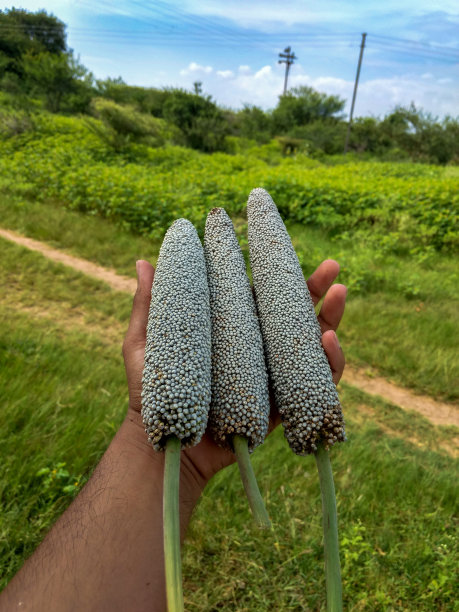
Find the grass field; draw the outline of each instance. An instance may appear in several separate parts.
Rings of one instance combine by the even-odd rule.
[[[416,261],[409,257],[396,256],[374,259],[371,250],[343,242],[330,240],[322,230],[291,222],[288,226],[306,276],[310,274],[324,258],[333,257],[339,262],[342,269],[339,280],[347,285],[349,290],[348,305],[340,333],[346,345],[346,353],[349,359],[356,364],[375,368],[403,385],[440,399],[456,401],[459,396],[459,387],[453,383],[459,379],[459,360],[456,349],[459,338],[456,323],[456,314],[459,308],[459,277],[457,260],[446,254],[432,254],[427,262]],[[64,209],[57,204],[46,204],[6,194],[0,202],[0,226],[18,231],[79,256],[129,276],[135,275],[135,260],[142,258],[155,263],[161,241],[137,235],[103,219]],[[234,219],[243,246],[246,250],[244,218],[240,216]]]
[[[16,245],[0,240],[2,265],[1,330],[1,452],[4,459],[0,476],[2,505],[0,562],[4,585],[39,542],[46,531],[85,482],[123,418],[127,397],[120,347],[129,316],[131,298]],[[339,514],[345,602],[348,610],[455,610],[453,586],[457,549],[455,513],[457,463],[450,455],[457,430],[431,426],[427,421],[346,386],[340,386],[350,441],[333,452]],[[274,525],[274,532],[261,535],[254,529],[234,466],[213,479],[196,511],[184,550],[185,603],[188,610],[320,610],[324,607],[319,488],[313,459],[293,456],[278,429],[254,455],[254,462]],[[4,200],[0,225],[12,227],[130,275],[139,256],[154,260],[158,246],[100,220],[48,205]],[[364,345],[356,340],[364,325],[372,340],[359,359],[385,371],[377,337],[387,320],[376,317],[359,321],[371,306],[376,313],[381,299],[387,302],[390,292],[351,296],[341,335],[346,352],[358,360]],[[297,243],[308,239],[320,260],[327,244],[316,235],[302,235],[297,226],[291,229]],[[404,298],[407,321],[417,321],[416,300]],[[434,389],[418,382],[422,377],[412,376],[413,388]],[[444,288],[438,299],[451,307]],[[416,336],[421,349],[427,352],[423,336]],[[393,293],[393,309],[402,298]],[[441,268],[425,274],[443,274]],[[443,372],[447,382],[452,371]],[[7,214],[16,208],[14,219]],[[22,219],[18,208],[27,211]]]
[[[174,216],[188,215],[202,227],[208,208],[224,204],[232,214],[243,249],[248,250],[243,206],[249,189],[261,184],[274,190],[306,276],[325,258],[332,257],[342,265],[339,280],[348,286],[348,305],[338,334],[349,362],[414,390],[445,401],[457,402],[459,373],[457,318],[459,302],[457,252],[457,169],[407,164],[346,163],[337,159],[326,165],[305,158],[283,159],[262,147],[248,155],[204,155],[175,146],[157,151],[134,146],[129,157],[118,157],[85,132],[79,119],[41,116],[34,131],[0,142],[0,225],[133,277],[137,258],[156,262],[161,234]],[[128,402],[121,347],[130,312],[132,297],[0,238],[0,317],[0,451],[3,459],[0,471],[0,585],[5,585],[87,480],[121,422]],[[459,611],[454,587],[457,582],[457,428],[435,426],[421,417],[343,384],[339,387],[350,440],[332,451],[338,502],[345,605],[349,611]],[[254,464],[274,525],[273,532],[260,534],[253,526],[235,466],[212,479],[195,513],[183,552],[186,610],[204,611],[325,610],[320,495],[314,459],[295,457],[289,450],[279,428],[254,455]]]

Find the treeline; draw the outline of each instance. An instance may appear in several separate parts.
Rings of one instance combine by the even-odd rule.
[[[249,104],[237,111],[220,107],[207,95],[203,94],[201,82],[194,83],[194,91],[170,88],[159,89],[129,86],[120,79],[97,80],[77,59],[66,44],[65,23],[41,10],[35,13],[15,8],[0,12],[0,89],[3,93],[3,102],[27,114],[40,107],[57,114],[85,114],[89,126],[116,150],[121,150],[135,140],[158,146],[166,142],[172,142],[210,153],[217,151],[237,152],[255,144],[266,144],[276,139],[285,154],[300,152],[316,157],[342,153],[347,125],[343,113],[345,100],[339,97],[318,92],[307,86],[296,87],[280,97],[275,109],[267,111]],[[412,105],[408,108],[398,107],[382,119],[373,117],[356,118],[352,128],[349,150],[356,154],[390,160],[408,159],[431,163],[443,164],[459,162],[459,120],[448,116],[441,121]],[[23,117],[11,128],[18,130],[28,121]]]

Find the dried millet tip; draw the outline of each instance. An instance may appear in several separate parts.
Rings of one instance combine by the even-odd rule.
[[[209,414],[209,427],[213,437],[219,445],[232,450],[231,437],[237,435],[245,437],[251,451],[263,442],[268,429],[269,409],[268,383],[261,334],[256,310],[244,259],[231,220],[223,208],[214,208],[208,215],[205,228],[204,249],[208,278],[212,327],[212,399]]]
[[[145,352],[145,361],[142,384],[142,416],[146,432],[155,450],[164,450],[167,437],[173,435],[181,439],[182,447],[193,446],[199,442],[205,430],[211,394],[211,333],[209,295],[203,249],[194,226],[186,219],[179,219],[172,224],[165,236],[161,247],[152,288]]]
[[[321,344],[321,332],[314,308],[299,262],[284,224],[270,195],[264,189],[258,188],[251,192],[247,205],[250,260],[257,305],[265,349],[268,369],[275,396],[275,401],[282,419],[286,437],[293,451],[299,455],[316,451],[319,442],[328,448],[336,442],[345,440],[344,425],[340,403],[327,358]]]

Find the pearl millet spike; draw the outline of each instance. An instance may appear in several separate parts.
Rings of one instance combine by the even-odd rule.
[[[312,301],[297,257],[284,224],[270,195],[263,189],[257,188],[250,193],[247,206],[250,259],[257,305],[265,348],[269,375],[274,391],[275,399],[283,424],[286,437],[292,450],[299,455],[314,453],[319,474],[322,496],[325,565],[328,612],[342,612],[342,596],[335,492],[328,449],[336,442],[346,440],[341,407],[328,362],[321,343],[321,332]]]
[[[267,433],[270,406],[269,402],[268,383],[261,334],[257,314],[244,259],[231,220],[223,208],[213,208],[208,215],[205,228],[204,249],[209,285],[212,328],[212,399],[209,414],[209,429],[216,442],[221,446],[235,452],[250,505],[257,523],[262,527],[268,527],[270,522],[253,473],[248,452],[263,442]]]
[[[345,440],[344,426],[340,403],[327,358],[321,343],[321,332],[312,301],[299,262],[284,224],[272,199],[265,190],[258,188],[251,192],[247,205],[250,260],[257,305],[265,348],[268,369],[277,407],[280,413],[286,437],[293,451],[300,455],[315,452],[320,442],[328,449],[336,442]]]
[[[195,228],[186,219],[179,219],[172,224],[165,236],[161,247],[152,289],[147,331],[142,388],[142,416],[148,437],[156,451],[165,451],[163,503],[164,550],[167,600],[169,612],[182,612],[184,608],[182,588],[180,546],[179,497],[180,456],[181,448],[195,445],[200,441],[206,427],[211,394],[211,329],[208,285],[203,249]]]

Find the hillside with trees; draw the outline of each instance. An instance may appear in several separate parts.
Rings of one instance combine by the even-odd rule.
[[[152,145],[161,146],[168,142],[208,153],[219,151],[235,153],[251,147],[276,141],[285,155],[300,153],[319,159],[342,154],[347,124],[343,111],[346,100],[303,86],[293,88],[280,97],[276,107],[266,111],[248,103],[238,110],[222,108],[208,95],[202,93],[202,83],[195,83],[192,91],[173,88],[147,88],[128,85],[121,78],[97,80],[68,47],[64,22],[42,10],[35,13],[13,8],[0,11],[0,112],[3,120],[2,134],[22,129],[32,114],[47,111],[55,114],[82,115],[88,118],[88,125],[95,126],[94,119],[103,121],[95,130],[117,150],[135,141],[147,141]],[[413,161],[437,164],[456,164],[459,159],[459,123],[457,118],[447,117],[440,120],[411,105],[407,108],[396,108],[384,117],[359,117],[353,122],[349,152],[360,159],[375,158],[387,161]]]

